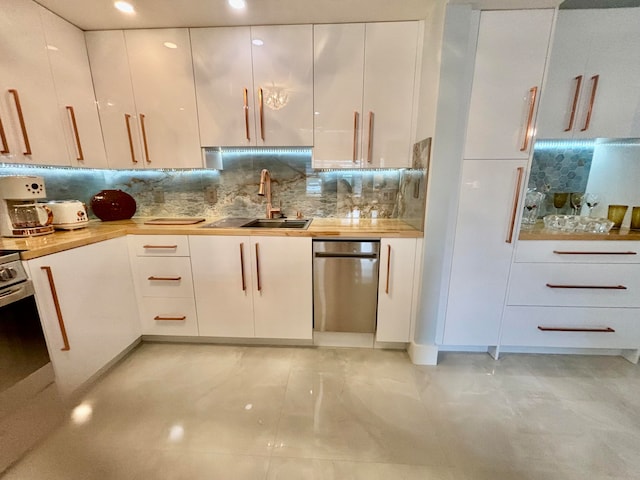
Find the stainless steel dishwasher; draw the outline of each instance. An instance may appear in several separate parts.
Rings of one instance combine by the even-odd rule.
[[[314,330],[322,332],[338,332],[375,333],[376,324],[379,250],[380,250],[380,241],[326,240],[313,240],[313,274]]]

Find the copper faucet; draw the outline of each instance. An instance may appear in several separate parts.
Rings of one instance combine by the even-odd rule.
[[[281,214],[281,208],[275,208],[272,206],[271,183],[271,175],[268,169],[263,169],[261,172],[259,190],[258,195],[262,196],[266,196],[266,218],[270,219],[274,218],[274,214]]]

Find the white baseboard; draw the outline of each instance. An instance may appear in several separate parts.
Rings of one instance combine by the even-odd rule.
[[[413,342],[409,343],[408,351],[409,355],[413,363],[417,365],[437,365],[439,348],[437,345],[423,344],[417,344]]]

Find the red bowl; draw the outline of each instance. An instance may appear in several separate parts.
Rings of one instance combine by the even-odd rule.
[[[134,198],[127,193],[120,190],[103,190],[92,197],[90,203],[91,208],[94,214],[100,219],[104,221],[108,221],[130,219],[136,213],[136,203]]]

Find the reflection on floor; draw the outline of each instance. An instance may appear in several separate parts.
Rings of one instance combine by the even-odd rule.
[[[198,479],[421,479],[563,479],[632,479],[640,472],[640,369],[618,357],[507,355],[496,363],[487,354],[442,354],[438,367],[412,366],[405,352],[359,349],[272,348],[200,345],[144,344],[86,394],[65,425],[6,473],[5,480]]]

